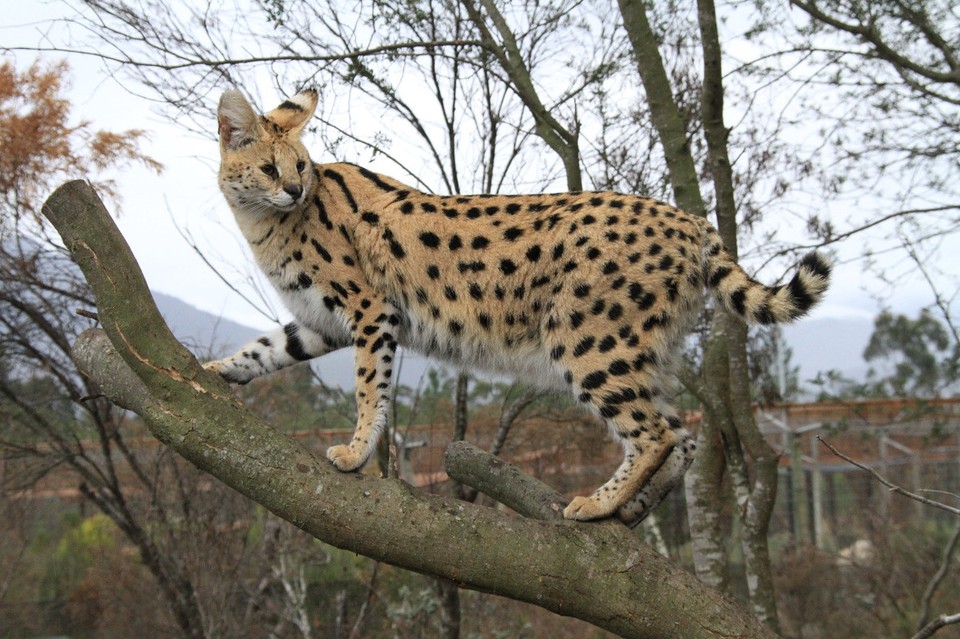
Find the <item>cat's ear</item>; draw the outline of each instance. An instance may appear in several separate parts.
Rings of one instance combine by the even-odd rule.
[[[265,118],[273,123],[282,130],[298,136],[314,114],[318,101],[318,95],[316,90],[308,89],[286,100],[271,112],[266,114]]]
[[[221,148],[232,150],[238,149],[258,139],[262,133],[258,116],[252,107],[240,91],[234,90],[227,90],[222,95],[218,105],[218,125]]]

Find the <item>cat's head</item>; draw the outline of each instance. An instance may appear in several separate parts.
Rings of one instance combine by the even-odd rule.
[[[300,139],[303,130],[315,111],[319,99],[315,90],[304,91],[282,102],[277,108],[262,116],[258,115],[241,92],[229,89],[221,97],[218,107],[218,121],[221,156],[219,179],[221,189],[231,206],[253,213],[283,212],[292,210],[304,202],[309,195],[315,178],[309,154]]]

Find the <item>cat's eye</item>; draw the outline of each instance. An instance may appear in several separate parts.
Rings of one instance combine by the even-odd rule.
[[[263,173],[272,178],[275,179],[280,176],[275,165],[271,164],[263,164],[260,168]]]
[[[301,160],[297,162],[296,167],[298,173],[302,173],[306,166],[305,162]]]

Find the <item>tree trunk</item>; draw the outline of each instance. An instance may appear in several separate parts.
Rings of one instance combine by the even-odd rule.
[[[699,387],[698,396],[708,406],[707,432],[703,432],[696,467],[688,477],[688,494],[692,495],[691,534],[703,536],[695,541],[698,574],[709,584],[723,585],[720,562],[722,546],[718,528],[720,517],[719,475],[725,465],[719,456],[726,456],[743,526],[743,550],[747,567],[748,590],[757,617],[774,628],[778,627],[767,545],[768,524],[776,493],[776,454],[766,445],[753,420],[746,352],[746,326],[719,308],[705,348],[702,384],[690,379]],[[677,105],[642,0],[619,0],[624,26],[630,40],[651,111],[651,119],[660,137],[678,206],[703,217],[706,213],[684,121]],[[701,103],[704,134],[717,204],[717,226],[726,247],[735,258],[737,254],[736,206],[732,170],[727,151],[728,131],[723,122],[723,86],[716,12],[712,0],[698,0],[698,14],[704,63]],[[742,438],[755,465],[752,488],[740,442]],[[718,423],[723,447],[709,445],[718,438],[708,431]]]
[[[687,472],[684,485],[695,575],[706,584],[721,591],[728,591],[726,564],[727,558],[726,538],[723,533],[723,519],[720,505],[723,499],[722,485],[724,469],[724,458],[717,430],[710,420],[703,417],[697,439],[697,455]]]
[[[728,311],[721,311],[719,320],[725,327],[728,363],[729,405],[730,416],[739,438],[753,462],[753,480],[752,487],[743,457],[730,464],[731,473],[739,470],[741,475],[733,480],[742,522],[742,544],[749,596],[757,617],[775,631],[779,628],[767,540],[770,520],[777,492],[777,455],[767,443],[760,432],[753,415],[747,347],[747,326]],[[718,229],[727,248],[736,259],[738,254],[736,208],[733,174],[727,147],[729,132],[723,121],[723,93],[721,59],[716,12],[713,0],[698,0],[698,15],[704,58],[703,93],[701,99],[704,131],[717,204]]]
[[[455,583],[442,579],[436,579],[435,582],[440,600],[440,639],[459,639],[460,635],[461,620],[459,587]]]
[[[699,179],[687,136],[686,124],[677,105],[657,44],[657,39],[650,26],[643,0],[618,0],[625,29],[633,49],[639,75],[645,90],[652,120],[664,149],[664,155],[677,205],[686,212],[703,217],[707,215],[699,185]]]
[[[731,601],[705,586],[640,542],[625,527],[612,522],[581,524],[562,520],[538,521],[418,491],[401,481],[341,472],[247,412],[226,383],[207,371],[177,342],[160,316],[132,255],[93,189],[86,182],[76,181],[59,188],[46,202],[43,209],[80,265],[95,295],[103,330],[87,331],[74,345],[74,356],[81,368],[117,403],[140,414],[154,435],[189,461],[323,542],[395,565],[453,581],[465,587],[510,597],[581,619],[627,637],[696,639],[726,635],[767,638],[773,635]]]

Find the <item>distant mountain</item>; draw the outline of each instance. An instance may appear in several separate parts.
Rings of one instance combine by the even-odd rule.
[[[201,310],[183,301],[176,297],[156,292],[151,292],[160,312],[176,337],[196,355],[203,359],[221,357],[231,354],[248,342],[259,336],[263,331],[255,329]]]
[[[158,308],[174,335],[202,361],[228,356],[267,331],[250,327],[199,309],[173,296],[152,292]],[[354,373],[353,354],[350,349],[343,349],[318,359],[312,364],[325,383],[331,386],[348,389],[354,387]]]
[[[851,379],[862,380],[868,367],[861,356],[873,329],[872,320],[861,318],[842,319],[826,318],[805,320],[784,327],[784,338],[793,351],[792,363],[800,367],[800,386],[810,388],[808,381],[820,372],[835,369]],[[202,359],[229,355],[264,332],[201,310],[175,297],[160,293],[153,294],[161,313],[176,336]],[[349,348],[316,359],[314,366],[326,384],[347,389],[354,387],[352,352]],[[415,387],[426,369],[440,364],[408,352],[404,357],[401,373],[401,383]]]

